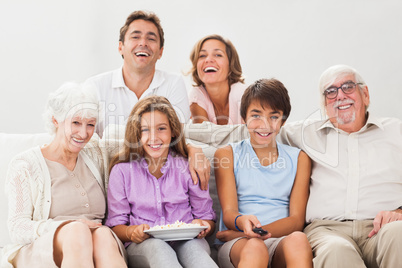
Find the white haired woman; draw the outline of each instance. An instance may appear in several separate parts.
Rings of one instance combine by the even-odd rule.
[[[8,267],[126,267],[124,247],[108,227],[101,225],[106,211],[104,168],[102,152],[95,137],[93,136],[99,113],[96,95],[91,90],[74,83],[66,83],[55,92],[50,94],[44,116],[48,130],[55,137],[49,144],[33,148],[18,155],[11,161],[7,175],[6,189],[8,193],[9,207],[8,223],[10,236],[15,245],[6,246],[5,255]]]

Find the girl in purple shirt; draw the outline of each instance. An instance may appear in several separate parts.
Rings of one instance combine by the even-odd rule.
[[[186,144],[182,131],[182,127],[174,109],[166,98],[158,96],[150,96],[139,101],[134,107],[128,119],[123,150],[112,159],[108,191],[108,215],[106,223],[126,245],[129,261],[129,267],[183,267],[217,267],[215,263],[210,257],[210,248],[204,237],[213,233],[215,226],[215,213],[212,208],[212,200],[208,191],[202,191],[199,186],[194,184],[188,169]],[[170,242],[166,242],[149,236],[145,231],[156,225],[163,225],[176,222],[177,220],[189,223],[197,223],[208,228],[198,234],[197,239]]]

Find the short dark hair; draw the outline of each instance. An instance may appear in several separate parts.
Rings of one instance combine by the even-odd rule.
[[[290,113],[291,109],[290,99],[287,90],[283,84],[283,83],[276,79],[273,78],[269,79],[260,79],[256,81],[247,88],[244,93],[242,97],[241,102],[240,113],[243,120],[246,121],[246,114],[249,107],[252,102],[256,100],[260,101],[261,106],[269,105],[273,110],[279,111],[283,111],[283,115],[282,122],[286,121]]]
[[[131,23],[136,20],[143,20],[148,21],[154,24],[158,30],[159,35],[160,39],[160,47],[161,49],[164,45],[164,33],[160,20],[156,14],[152,12],[148,12],[139,10],[141,11],[135,11],[130,14],[127,18],[125,23],[123,27],[121,27],[119,40],[119,42],[120,40],[123,44],[125,40],[125,35]]]

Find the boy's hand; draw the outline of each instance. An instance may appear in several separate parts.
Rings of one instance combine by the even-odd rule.
[[[266,235],[260,235],[254,232],[253,233],[253,228],[258,227],[262,227],[261,223],[259,221],[256,216],[252,215],[242,215],[242,216],[238,218],[236,222],[238,227],[243,230],[244,234],[248,237],[253,238],[259,238],[264,240],[269,238],[270,236],[271,238],[271,233],[267,233]]]
[[[233,239],[240,237],[246,237],[246,236],[243,232],[231,230],[223,230],[225,231],[220,231],[216,233],[216,238],[223,242],[227,242]]]

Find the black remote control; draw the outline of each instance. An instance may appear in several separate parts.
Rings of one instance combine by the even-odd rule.
[[[256,226],[254,229],[253,227],[253,232],[258,234],[262,236],[268,234],[268,231],[265,230],[260,227],[257,228]]]

